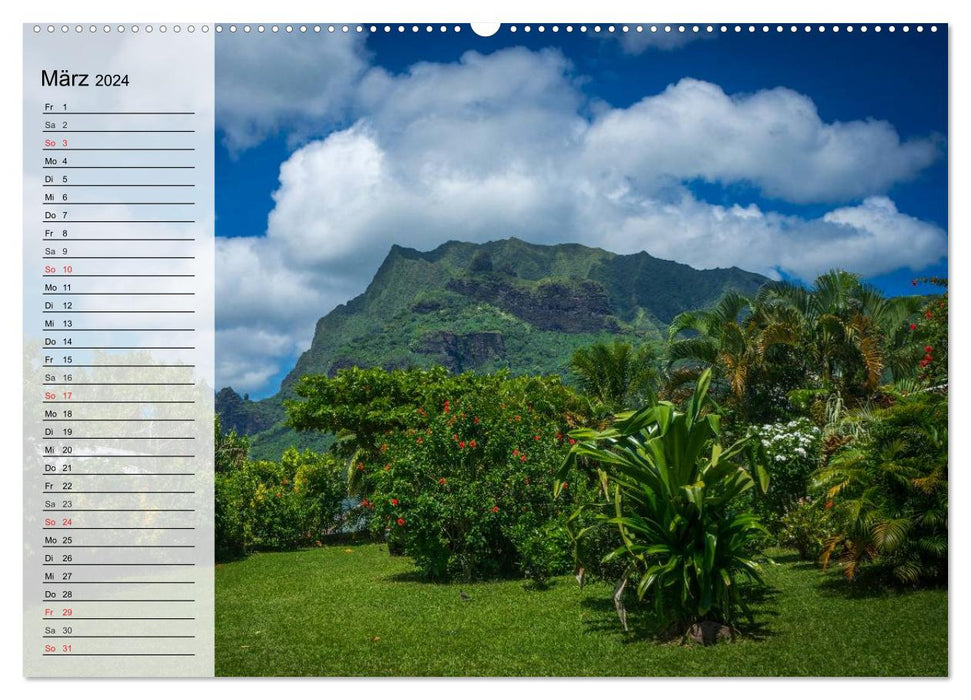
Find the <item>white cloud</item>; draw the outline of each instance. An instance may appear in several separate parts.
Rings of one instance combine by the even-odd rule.
[[[297,149],[281,167],[274,208],[263,238],[219,239],[217,281],[219,312],[218,372],[221,385],[231,383],[237,390],[266,391],[268,378],[292,363],[292,356],[309,345],[316,319],[363,290],[393,243],[427,250],[449,239],[487,241],[514,235],[537,243],[578,242],[624,253],[640,251],[701,267],[736,266],[778,277],[780,270],[806,279],[837,265],[871,276],[909,265],[917,269],[940,260],[946,251],[946,234],[940,228],[901,213],[883,193],[893,183],[914,175],[935,157],[937,146],[931,139],[902,143],[887,122],[822,123],[810,99],[783,88],[734,97],[712,84],[687,79],[624,110],[612,108],[591,119],[583,116],[585,105],[570,64],[557,52],[513,49],[486,56],[470,52],[455,64],[419,64],[397,77],[377,68],[365,74],[349,103],[357,119],[347,127]],[[761,209],[748,202],[722,207],[698,200],[684,183],[697,177],[725,183],[751,182],[765,193],[795,201],[837,200],[845,205],[810,220]]]
[[[363,33],[329,34],[223,33],[216,44],[216,126],[223,130],[225,146],[233,153],[256,145],[284,129],[298,140],[308,134],[319,133],[340,121],[346,114],[358,81],[368,66]]]
[[[821,120],[811,99],[789,89],[777,88],[732,97],[712,83],[686,78],[657,95],[649,96],[628,108],[608,111],[593,124],[586,140],[589,167],[609,170],[648,180],[700,178],[714,183],[753,183],[766,195],[794,202],[842,201],[884,192],[893,184],[910,179],[940,156],[940,145],[934,137],[902,142],[891,124],[876,120],[825,123]]]

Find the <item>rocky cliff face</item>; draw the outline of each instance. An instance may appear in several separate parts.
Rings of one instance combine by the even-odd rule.
[[[523,320],[540,330],[568,333],[593,333],[604,331],[616,332],[621,329],[612,312],[606,289],[598,282],[590,280],[576,280],[568,282],[553,280],[525,288],[514,284],[498,275],[453,279],[447,283],[446,288],[473,300],[491,304]]]
[[[414,347],[415,352],[429,357],[454,373],[460,373],[469,370],[474,370],[485,365],[505,359],[505,346],[503,334],[497,331],[477,332],[458,334],[441,330],[436,330],[424,335]]]

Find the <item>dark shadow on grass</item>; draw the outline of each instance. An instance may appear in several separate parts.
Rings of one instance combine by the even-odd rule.
[[[521,581],[525,584],[530,582],[519,576],[511,573],[506,575],[498,575],[486,578],[467,580],[459,579],[444,579],[430,578],[417,569],[391,574],[382,578],[383,581],[403,583],[418,583],[434,585],[468,585],[507,582],[512,581]]]
[[[904,584],[895,579],[887,569],[875,566],[861,568],[852,580],[846,578],[839,568],[831,567],[817,588],[823,596],[840,597],[853,600],[887,598],[925,590],[947,590],[947,586],[942,584],[917,586]]]
[[[585,598],[580,605],[593,616],[584,620],[588,633],[622,635],[624,644],[647,642],[662,644],[679,643],[681,638],[679,633],[671,628],[670,622],[656,612],[652,604],[630,600],[625,601],[629,631],[624,633],[611,597],[607,596],[602,598]],[[743,594],[752,614],[752,619],[741,619],[736,628],[740,640],[764,641],[776,635],[769,627],[771,620],[779,615],[775,607],[779,591],[766,587],[746,587]]]
[[[351,532],[349,533],[334,533],[320,536],[321,542],[328,545],[350,545],[373,544],[375,543],[384,544],[384,540],[376,538],[369,533],[365,532]]]

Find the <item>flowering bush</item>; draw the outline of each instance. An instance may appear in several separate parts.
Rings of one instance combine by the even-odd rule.
[[[386,431],[377,447],[377,459],[357,463],[362,507],[369,511],[371,531],[388,536],[390,546],[402,549],[429,578],[477,578],[516,573],[542,580],[568,569],[572,559],[565,521],[574,500],[570,495],[553,502],[553,478],[571,443],[564,409],[571,395],[558,381],[534,378],[508,379],[503,375],[456,380],[444,399],[437,389],[429,393],[438,401],[415,407],[404,426]]]
[[[918,378],[924,386],[937,387],[946,386],[948,382],[948,303],[947,280],[939,278],[913,280],[915,286],[920,282],[926,282],[943,288],[943,293],[930,299],[921,310],[914,322],[910,324],[911,331],[916,334],[922,344],[923,353],[918,365]]]
[[[748,434],[759,439],[767,459],[766,467],[770,475],[770,486],[765,496],[754,500],[753,507],[762,517],[765,524],[772,530],[778,530],[782,517],[806,495],[811,475],[817,466],[821,432],[812,422],[803,417],[793,420],[750,427]]]

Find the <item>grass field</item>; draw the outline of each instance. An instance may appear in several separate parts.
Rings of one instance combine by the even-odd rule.
[[[254,554],[245,560],[216,567],[216,675],[229,676],[798,676],[947,675],[947,591],[941,590],[902,592],[849,586],[838,577],[780,552],[764,569],[770,590],[756,605],[756,625],[743,640],[706,647],[654,642],[646,632],[651,621],[647,610],[630,611],[635,630],[629,636],[620,631],[607,585],[591,584],[580,590],[571,577],[559,578],[546,590],[534,590],[519,580],[471,584],[435,584],[419,581],[408,558],[389,556],[382,546],[369,544],[325,547],[294,552]],[[472,598],[463,602],[460,590]]]

